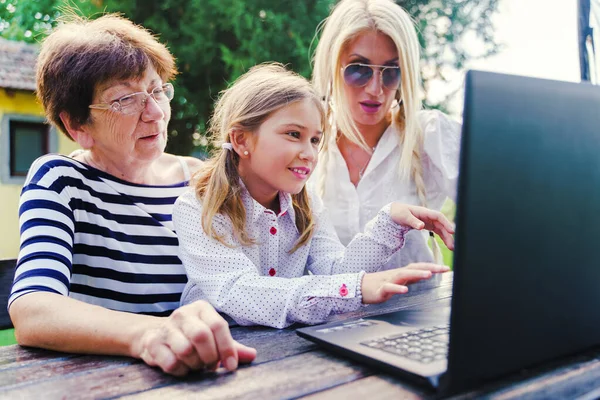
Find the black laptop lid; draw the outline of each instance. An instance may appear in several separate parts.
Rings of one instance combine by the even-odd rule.
[[[587,85],[472,71],[467,74],[457,213],[456,248],[454,258],[455,271],[451,321],[452,327],[448,372],[450,391],[463,389],[483,380],[521,369],[549,359],[573,353],[600,344],[600,133],[600,88]]]

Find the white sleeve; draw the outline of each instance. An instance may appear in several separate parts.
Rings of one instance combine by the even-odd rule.
[[[424,137],[423,152],[424,179],[426,183],[429,197],[440,198],[442,203],[446,196],[456,201],[461,133],[461,125],[444,114],[436,110],[431,111],[424,111],[419,114]],[[442,204],[427,204],[433,208],[440,208]]]
[[[382,208],[374,218],[366,224],[364,232],[357,234],[351,241],[346,248],[340,243],[333,226],[329,221],[327,213],[319,196],[312,195],[311,202],[316,221],[316,228],[312,240],[307,265],[308,270],[315,274],[326,274],[326,275],[364,271],[373,272],[380,270],[389,260],[394,253],[403,247],[405,234],[412,228],[396,224],[391,218],[390,213],[391,203]]]
[[[206,299],[219,311],[226,313],[241,325],[261,324],[281,329],[295,322],[315,324],[324,321],[330,314],[357,310],[362,304],[360,288],[363,273],[354,273],[335,275],[316,275],[293,278],[283,278],[260,275],[258,269],[234,240],[230,221],[227,217],[218,214],[212,222],[218,234],[235,247],[229,247],[207,235],[201,227],[201,205],[192,192],[188,192],[177,200],[173,213],[173,220],[179,239],[179,255],[186,270],[189,282],[182,296],[182,305],[201,299]]]

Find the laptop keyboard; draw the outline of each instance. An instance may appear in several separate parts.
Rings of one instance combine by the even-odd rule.
[[[446,359],[447,355],[449,339],[449,325],[441,325],[392,335],[363,342],[360,344],[373,348],[375,348],[425,364]]]

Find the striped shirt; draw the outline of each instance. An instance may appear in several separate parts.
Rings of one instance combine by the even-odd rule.
[[[46,155],[35,161],[32,165],[21,194],[19,212],[20,236],[20,251],[8,305],[22,295],[37,291],[53,292],[113,310],[154,315],[167,315],[179,305],[181,294],[187,281],[184,269],[177,255],[178,243],[172,221],[173,205],[178,196],[186,190],[189,181],[163,186],[153,186],[130,183],[70,158],[58,155]]]

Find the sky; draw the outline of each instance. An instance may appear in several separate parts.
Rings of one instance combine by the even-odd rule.
[[[580,81],[577,24],[577,0],[500,0],[499,10],[494,19],[495,37],[505,47],[500,53],[487,59],[471,61],[467,68],[551,79],[576,82]],[[431,85],[429,93],[430,99],[434,100],[463,86],[464,71],[452,76],[452,81],[448,84],[438,82]],[[461,115],[462,101],[461,89],[450,105],[450,114]]]

